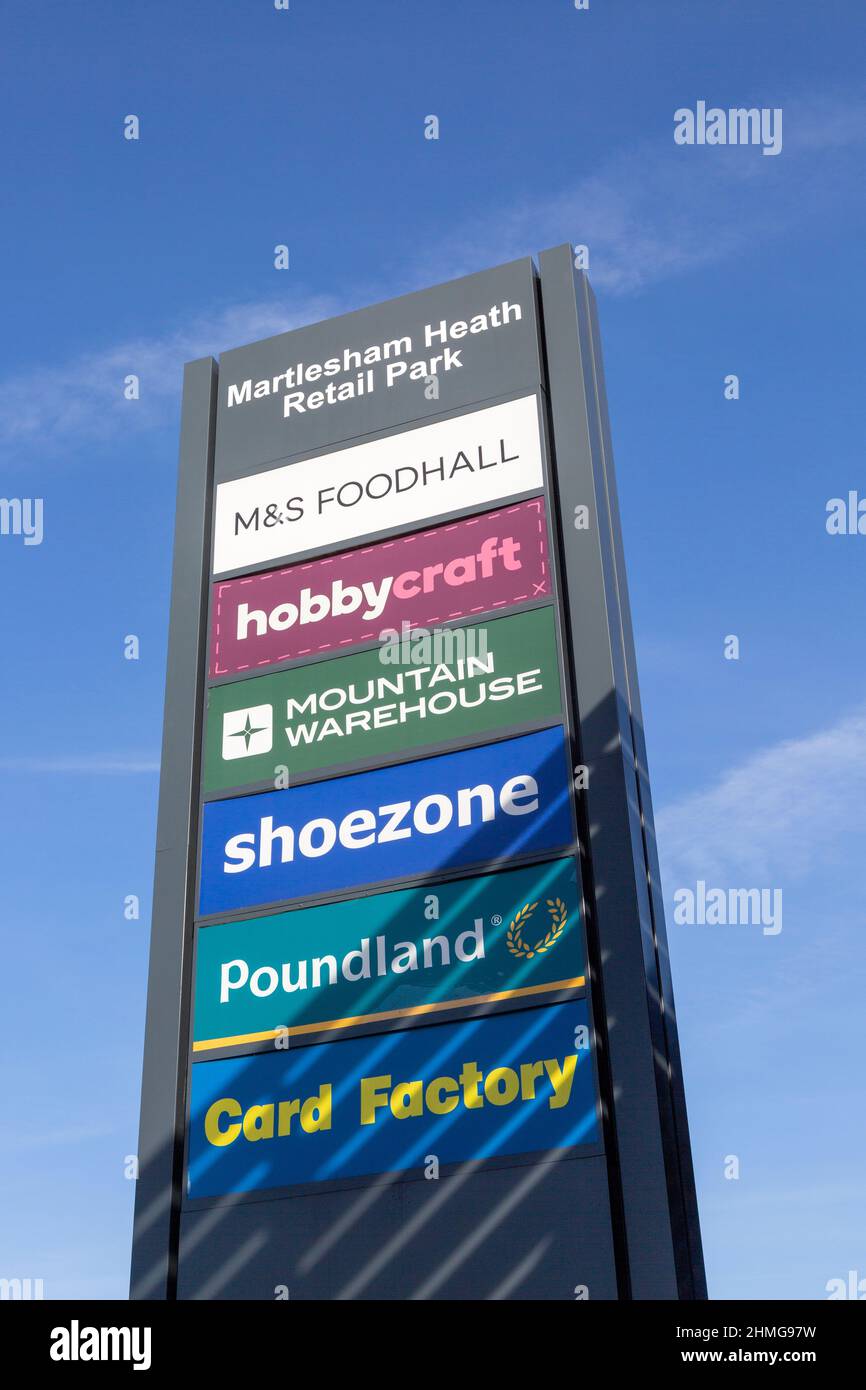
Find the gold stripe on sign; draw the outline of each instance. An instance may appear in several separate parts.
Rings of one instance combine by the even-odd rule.
[[[397,1018],[422,1015],[486,1003],[530,996],[561,989],[585,988],[585,975],[544,984],[472,997],[433,1003],[339,1019],[220,1038],[193,1042],[193,1052],[200,1052],[247,1043],[267,1041],[280,1036],[292,1036],[343,1028],[364,1023],[385,1021]]]

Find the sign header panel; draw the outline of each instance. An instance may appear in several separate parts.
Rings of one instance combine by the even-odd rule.
[[[386,760],[434,745],[439,746],[562,717],[554,608],[549,605],[465,628],[416,632],[380,647],[213,688],[209,691],[203,789],[208,793],[273,781],[276,768],[284,765],[294,777],[361,760]]]
[[[220,360],[215,457],[216,481],[249,474],[290,455],[326,449],[375,431],[400,429],[446,410],[458,410],[504,396],[536,391],[542,380],[534,269],[527,258],[291,331],[223,353]],[[428,390],[431,378],[436,380],[438,392]]]
[[[452,1023],[296,1049],[193,1064],[192,1071],[189,1140],[188,1196],[196,1199],[374,1174],[420,1170],[431,1153],[442,1163],[487,1160],[505,1155],[566,1150],[599,1143],[596,1094],[590,1048],[576,1045],[576,1038],[590,1038],[588,1008],[582,1000],[468,1022]]]
[[[199,898],[201,915],[222,913],[396,879],[507,859],[521,854],[554,853],[570,846],[573,840],[570,788],[563,730],[559,727],[490,745],[289,789],[204,804]]]
[[[488,508],[510,496],[542,490],[543,480],[537,397],[533,395],[458,416],[218,485],[216,491],[213,570],[217,575],[353,541],[362,536],[422,524],[431,518],[464,510]]]
[[[545,503],[540,497],[476,516],[294,566],[217,582],[212,589],[210,676],[218,677],[237,674],[275,663],[320,655],[350,645],[377,640],[383,629],[435,625],[551,595]]]
[[[270,1041],[286,1031],[289,1036],[398,1019],[409,1023],[434,1021],[441,1011],[491,1002],[518,1007],[553,990],[585,987],[585,958],[580,899],[574,859],[561,859],[545,864],[416,889],[394,891],[251,920],[201,927],[197,939],[193,1052],[200,1054],[222,1047],[238,1047]]]

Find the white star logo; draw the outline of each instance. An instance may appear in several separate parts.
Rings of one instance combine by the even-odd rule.
[[[223,716],[222,758],[229,760],[265,754],[271,751],[273,744],[273,712],[270,704],[227,712]]]

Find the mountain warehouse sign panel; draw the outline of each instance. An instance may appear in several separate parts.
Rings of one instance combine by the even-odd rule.
[[[210,689],[209,695],[204,783],[206,793],[266,781],[274,784],[275,770],[284,765],[294,777],[362,759],[390,760],[429,746],[489,736],[520,723],[553,721],[561,715],[560,681],[553,610],[548,607],[515,614],[478,625],[435,631],[416,629],[408,638],[358,653]]]

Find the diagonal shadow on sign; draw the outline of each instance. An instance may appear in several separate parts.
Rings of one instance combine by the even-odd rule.
[[[238,1193],[209,1202],[187,1204],[181,1218],[181,1271],[177,1294],[181,1298],[232,1298],[241,1290],[260,1289],[260,1297],[327,1298],[488,1298],[507,1286],[509,1297],[520,1297],[520,1269],[531,1270],[535,1297],[540,1276],[551,1297],[573,1298],[576,1285],[589,1284],[599,1297],[616,1297],[611,1264],[598,1256],[610,1243],[609,1166],[598,1144],[581,1147],[596,1123],[594,1103],[575,1111],[556,1146],[531,1141],[532,1114],[495,1106],[496,1125],[471,1154],[445,1166],[438,1178],[424,1178],[424,1162],[403,1173],[340,1182],[339,1169],[349,1158],[361,1163],[372,1141],[357,1128],[328,1159],[332,1175],[312,1191],[308,1185],[253,1195]],[[335,1087],[334,1106],[348,1098],[361,1073],[404,1076],[399,1064],[407,1037],[423,1035],[432,1040],[428,1059],[434,1070],[446,1062],[449,1024],[429,1023],[416,1028],[367,1036],[365,1061]],[[555,1005],[527,1008],[513,1014],[515,1051],[531,1046]],[[427,1118],[423,1148],[433,1158],[458,1126],[453,1114]],[[260,1055],[235,1059],[234,1090],[257,1086]],[[267,1179],[267,1161],[258,1159],[253,1142],[238,1185],[258,1186]],[[320,1046],[297,1046],[292,1042],[289,1053],[301,1076],[312,1071]],[[474,1039],[482,1038],[489,1020],[477,1018],[466,1025]],[[401,1132],[426,1122],[412,1115],[390,1123]],[[415,1154],[408,1139],[395,1148],[398,1163]],[[378,1245],[371,1254],[367,1233],[375,1215]],[[329,1043],[327,1051],[336,1058],[353,1040]],[[191,1126],[202,1123],[202,1109],[191,1113]],[[509,1148],[508,1154],[490,1158],[490,1149]],[[456,1245],[454,1231],[471,1231]],[[594,893],[603,895],[607,885],[599,881]],[[508,1219],[520,1204],[521,1220]],[[531,1150],[532,1167],[520,1161]],[[196,1068],[220,1065],[196,1061]]]

